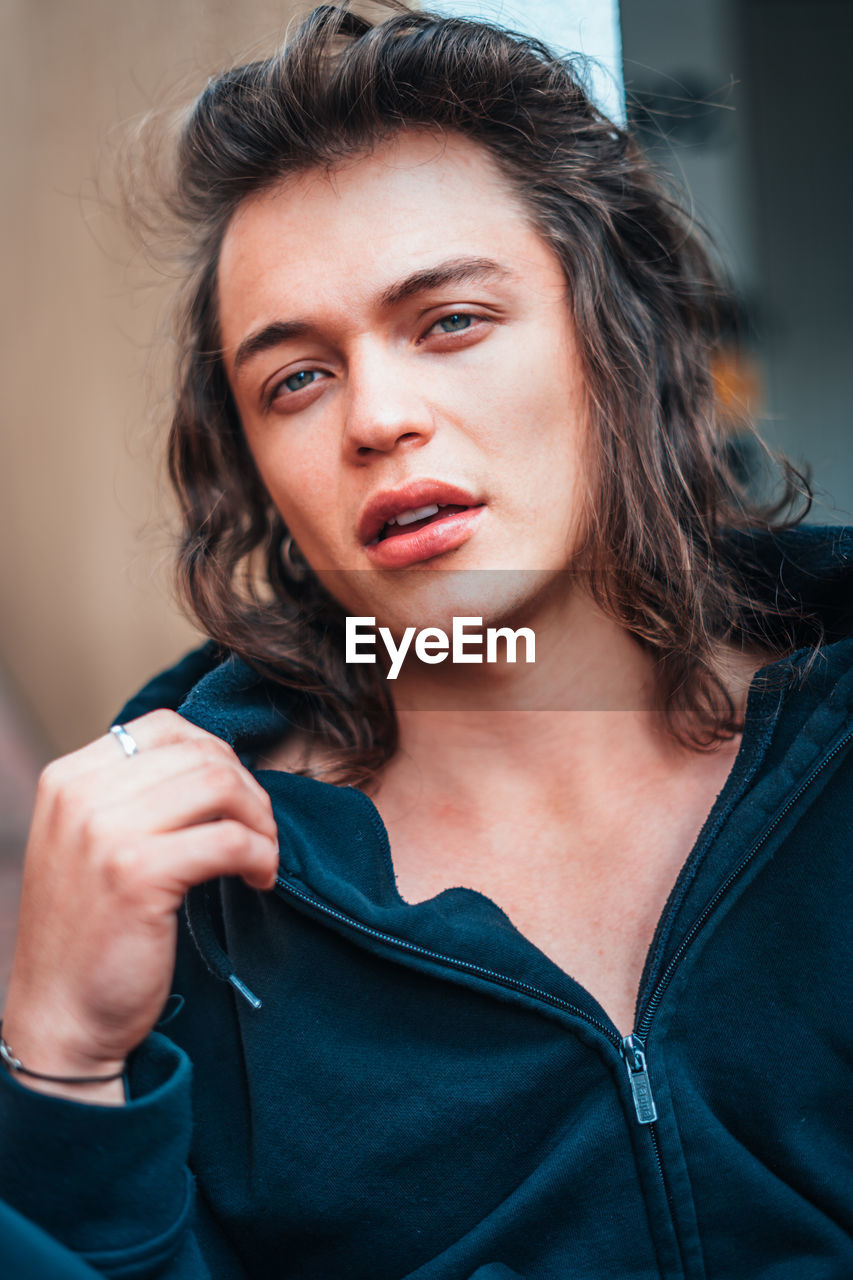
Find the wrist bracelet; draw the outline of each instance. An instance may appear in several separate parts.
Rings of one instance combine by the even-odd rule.
[[[0,1021],[0,1059],[11,1072],[24,1075],[42,1080],[67,1084],[93,1084],[122,1078],[125,1072],[125,1068],[114,1074],[103,1076],[84,1076],[78,1077],[49,1075],[26,1068],[14,1054],[10,1046],[2,1036],[2,1021]]]

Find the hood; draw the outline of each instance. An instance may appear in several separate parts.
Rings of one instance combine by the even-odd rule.
[[[830,734],[839,707],[824,715],[820,710],[829,699],[837,703],[843,686],[843,715],[853,701],[853,648],[853,526],[802,526],[772,534],[761,530],[729,533],[725,555],[756,597],[790,608],[797,607],[808,615],[793,628],[797,650],[757,672],[750,691],[742,749],[733,771],[732,785],[744,783],[757,764],[771,737],[790,743],[808,722],[807,734]],[[422,904],[408,905],[397,895],[387,834],[375,806],[362,791],[289,774],[259,771],[258,776],[275,797],[280,828],[284,874],[355,918],[373,923],[381,912],[384,927],[400,925],[402,912],[416,912]],[[125,721],[156,707],[171,706],[193,723],[229,743],[246,766],[285,735],[301,695],[265,679],[239,658],[210,642],[152,682],[124,707],[116,719]],[[209,971],[235,988],[256,1009],[262,1004],[240,979],[219,940],[211,915],[211,886],[202,884],[188,892],[185,907],[192,938]],[[445,894],[467,893],[467,910],[491,909],[495,923],[494,904],[473,890],[448,890]],[[803,668],[823,630],[823,652],[803,678]],[[798,684],[798,698],[787,700],[784,718],[779,715],[786,690]],[[444,893],[436,900],[446,911],[452,904]],[[342,831],[353,834],[350,840],[340,838]]]

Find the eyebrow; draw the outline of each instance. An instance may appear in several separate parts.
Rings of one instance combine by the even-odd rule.
[[[510,268],[494,260],[480,257],[453,259],[413,273],[401,281],[386,288],[379,296],[378,302],[380,310],[389,310],[417,295],[454,284],[478,282],[494,279],[506,279],[517,275]],[[270,323],[250,334],[240,342],[235,354],[234,369],[236,373],[255,356],[290,340],[316,333],[315,327],[306,320],[283,321],[279,320]]]
[[[452,259],[438,265],[414,273],[398,283],[387,288],[380,296],[379,302],[382,309],[390,309],[413,296],[452,284],[478,282],[493,278],[506,278],[516,274],[507,267],[491,259],[478,257]]]

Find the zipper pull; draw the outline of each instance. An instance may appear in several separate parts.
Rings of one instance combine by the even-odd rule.
[[[621,1039],[620,1051],[627,1067],[637,1117],[640,1124],[651,1124],[657,1119],[657,1111],[651,1091],[642,1040],[638,1037],[632,1034]]]

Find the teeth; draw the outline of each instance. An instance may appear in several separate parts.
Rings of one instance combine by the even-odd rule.
[[[387,521],[388,525],[395,524],[404,526],[437,513],[441,505],[448,505],[446,504],[432,504],[422,507],[413,509],[403,512]]]

